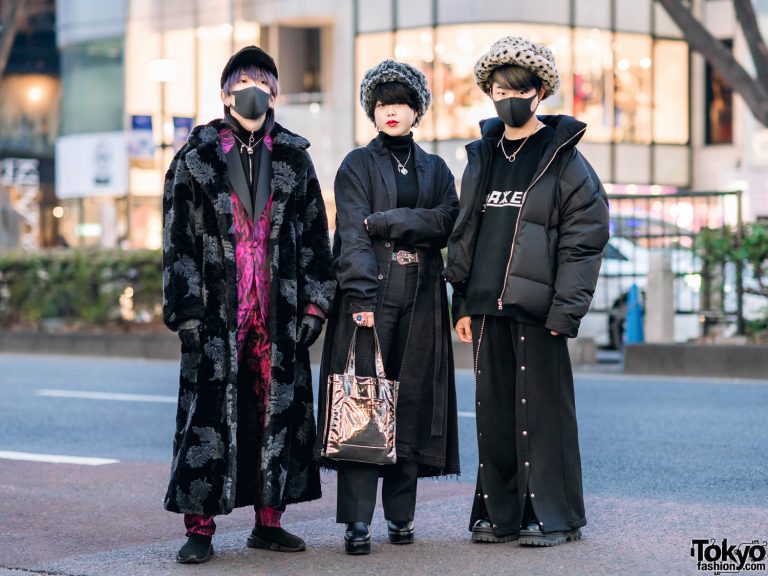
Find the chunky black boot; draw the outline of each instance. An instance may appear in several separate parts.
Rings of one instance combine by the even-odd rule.
[[[471,529],[472,534],[471,539],[472,542],[481,543],[503,543],[517,540],[517,535],[496,536],[492,523],[490,519],[481,518],[475,522]]]
[[[409,544],[414,542],[414,525],[412,521],[399,521],[387,520],[389,541],[393,544]]]
[[[356,555],[369,554],[371,550],[371,540],[369,527],[368,523],[362,522],[347,523],[344,539],[345,545],[345,551],[347,554]]]
[[[177,554],[176,560],[178,563],[191,564],[201,564],[209,561],[214,553],[212,543],[212,537],[198,534],[192,534],[187,539],[187,541],[181,548]]]
[[[538,522],[534,520],[528,523],[528,525],[520,531],[519,544],[525,546],[535,546],[550,547],[560,545],[570,541],[575,541],[581,539],[582,535],[580,528],[564,531],[551,532],[547,533],[542,532],[541,528]]]
[[[251,534],[247,540],[247,547],[283,552],[297,552],[305,550],[305,542],[299,537],[279,527],[273,527],[255,526]]]

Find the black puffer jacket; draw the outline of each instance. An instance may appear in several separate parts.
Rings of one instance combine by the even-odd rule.
[[[609,237],[609,221],[607,197],[601,183],[594,170],[575,147],[586,129],[585,124],[569,116],[540,116],[541,121],[555,128],[555,135],[538,165],[535,176],[525,193],[507,268],[505,287],[499,299],[503,305],[514,305],[531,317],[539,320],[549,329],[569,337],[576,337],[581,319],[588,310],[597,281],[603,249]],[[504,125],[497,117],[481,122],[482,138],[467,145],[468,163],[461,184],[461,211],[448,244],[448,264],[443,276],[454,286],[453,307],[453,321],[468,315],[465,298],[490,173],[494,147],[503,133]]]

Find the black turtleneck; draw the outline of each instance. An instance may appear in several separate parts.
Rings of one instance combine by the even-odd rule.
[[[402,136],[391,136],[379,131],[378,137],[390,155],[390,159],[394,170],[397,189],[397,197],[396,204],[397,208],[415,208],[418,200],[418,185],[416,171],[414,166],[413,137],[412,133]],[[413,251],[413,246],[396,241],[394,249],[399,250]],[[408,173],[402,174],[399,168],[401,164]]]

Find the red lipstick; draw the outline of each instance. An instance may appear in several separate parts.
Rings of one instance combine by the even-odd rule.
[[[391,120],[385,123],[389,126],[392,127],[393,127],[399,124],[399,122],[395,120]]]

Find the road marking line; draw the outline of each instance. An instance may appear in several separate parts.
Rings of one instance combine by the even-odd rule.
[[[72,464],[94,466],[119,463],[120,460],[105,458],[69,456],[63,455],[42,454],[8,451],[0,451],[0,459],[17,460],[36,462],[63,464]]]
[[[177,396],[133,394],[121,393],[92,392],[64,390],[42,389],[37,391],[35,395],[47,397],[73,398],[95,400],[107,400],[137,402],[171,403],[176,404],[178,400]]]
[[[476,418],[476,416],[475,412],[463,411],[458,411],[457,415],[461,418]]]

